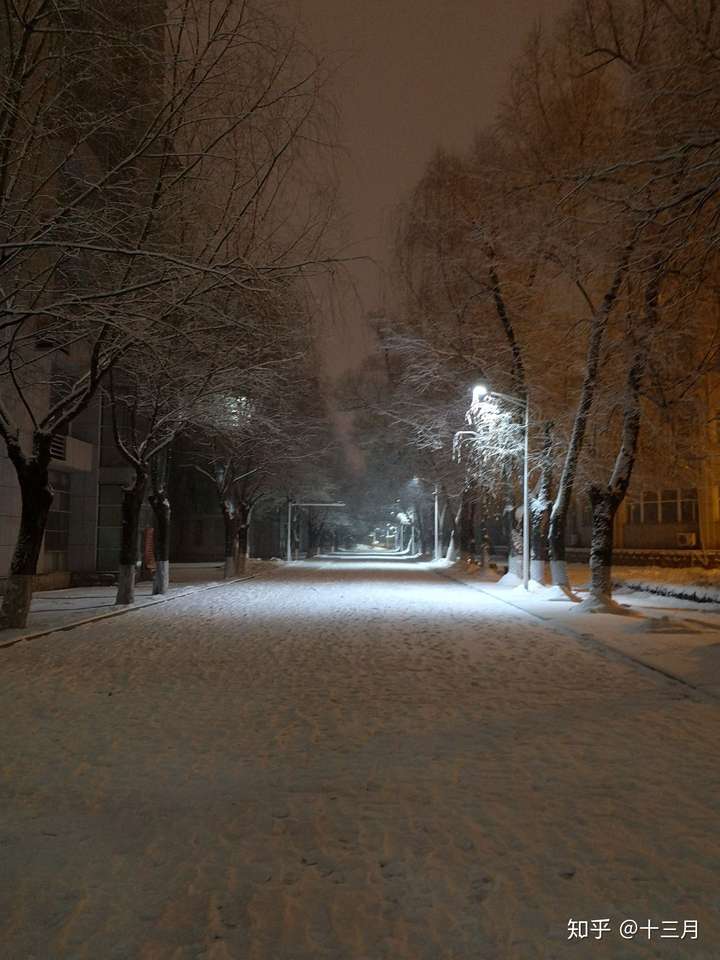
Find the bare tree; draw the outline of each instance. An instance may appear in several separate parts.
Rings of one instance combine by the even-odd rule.
[[[48,481],[51,442],[91,401],[108,371],[140,344],[147,353],[183,334],[174,323],[178,313],[212,314],[228,302],[228,292],[265,291],[292,278],[319,258],[319,242],[328,219],[327,204],[285,204],[281,215],[276,207],[308,166],[308,153],[321,143],[323,70],[295,33],[268,8],[248,3],[173,0],[129,8],[107,0],[89,6],[76,0],[33,0],[6,8],[0,84],[0,430],[19,481],[24,506],[1,617],[6,626],[24,624],[52,493]]]

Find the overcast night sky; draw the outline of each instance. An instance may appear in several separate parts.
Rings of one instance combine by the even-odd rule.
[[[537,20],[548,25],[568,6],[565,0],[298,0],[313,43],[343,64],[335,88],[342,116],[345,155],[340,159],[342,202],[346,215],[347,254],[371,256],[381,263],[386,260],[387,241],[393,208],[414,186],[430,153],[439,145],[460,150],[469,143],[475,130],[492,122],[512,64],[521,51],[529,30]],[[371,266],[354,270],[362,303],[350,302],[335,310],[345,315],[334,319],[327,346],[329,367],[337,369],[353,365],[371,343],[362,318],[364,313],[382,306],[382,273]]]

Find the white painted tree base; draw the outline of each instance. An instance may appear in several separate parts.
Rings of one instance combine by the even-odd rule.
[[[153,581],[153,594],[158,595],[167,594],[169,587],[170,562],[165,561],[156,561],[156,568]]]
[[[522,579],[512,572],[508,572],[498,580],[498,585],[506,587],[515,587],[522,583]]]
[[[132,604],[135,600],[135,584],[136,568],[134,563],[129,565],[120,565],[118,573],[118,586],[116,598],[116,604],[121,605]]]
[[[546,587],[543,592],[542,599],[550,601],[565,601],[580,602],[580,597],[573,593],[570,587],[566,585],[555,584]]]
[[[566,561],[556,561],[550,560],[551,581],[553,585],[568,589],[567,590],[569,594],[571,590]]]
[[[594,614],[599,613],[633,617],[637,615],[629,607],[619,604],[610,597],[606,596],[595,596],[591,594],[579,603],[575,608],[576,613],[589,613]]]

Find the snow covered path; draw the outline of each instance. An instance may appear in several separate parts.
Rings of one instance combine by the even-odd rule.
[[[720,957],[720,774],[718,770],[720,708],[671,680],[554,632],[498,600],[441,577],[419,564],[342,562],[293,565],[255,580],[202,593],[2,650],[0,952],[4,960],[528,960],[536,958],[714,958]],[[660,930],[624,941],[616,928],[622,920],[699,921],[698,940],[662,938]],[[568,920],[610,918],[611,931],[598,940],[568,941]]]

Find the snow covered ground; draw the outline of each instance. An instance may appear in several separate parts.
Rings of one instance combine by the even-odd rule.
[[[663,595],[675,596],[680,598],[715,603],[720,605],[720,570],[705,570],[696,568],[640,567],[630,567],[620,566],[613,569],[613,578],[615,582],[643,589]]]
[[[116,605],[115,601],[117,589],[114,585],[81,587],[34,592],[27,624],[24,628],[0,630],[0,648],[8,644],[12,644],[25,637],[51,630],[66,629],[70,626],[117,613],[131,612],[141,607],[171,600],[195,590],[223,585],[223,564],[173,564],[171,568],[171,580],[169,592],[161,597],[152,595],[152,581],[146,580],[136,584],[136,603],[130,606]],[[268,569],[272,563],[253,559],[247,562],[243,577],[253,576],[259,571]]]
[[[682,589],[681,584],[694,582],[691,578],[693,571],[660,569],[667,574],[665,595],[632,588],[629,583],[652,582],[649,568],[618,568],[613,579],[621,584],[628,570],[628,586],[617,586],[613,595],[627,615],[589,614],[554,589],[531,582],[528,593],[517,578],[507,576],[499,582],[496,574],[473,568],[468,572],[461,563],[451,564],[441,561],[430,565],[439,572],[459,580],[515,606],[557,629],[602,643],[653,668],[667,673],[708,694],[720,698],[720,603],[701,602],[678,598],[674,593]],[[581,565],[570,565],[569,572],[576,598],[582,600],[587,594],[588,568]]]
[[[718,702],[599,645],[556,630],[482,582],[470,588],[419,564],[371,560],[292,564],[250,581],[205,591],[2,650],[2,787],[0,940],[6,960],[556,960],[567,958],[713,960],[720,954]],[[610,921],[602,940],[568,940],[569,919]],[[698,921],[698,940],[660,938],[660,923]],[[618,927],[624,919],[658,923],[658,931],[622,940]]]

